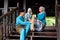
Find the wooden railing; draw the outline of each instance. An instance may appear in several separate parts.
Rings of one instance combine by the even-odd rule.
[[[11,8],[9,12],[6,13],[6,14],[4,14],[2,16],[0,16],[0,21],[2,21],[0,22],[0,25],[2,22],[3,32],[2,32],[3,33],[3,40],[5,40],[8,36],[10,32],[11,29],[10,29],[11,27],[10,24],[15,24],[15,19],[18,16],[18,7],[15,8],[15,9],[13,9]],[[13,25],[12,26],[13,26]],[[10,27],[10,28],[9,27]]]

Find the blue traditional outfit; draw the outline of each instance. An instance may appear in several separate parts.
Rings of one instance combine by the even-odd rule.
[[[19,15],[16,19],[16,28],[18,28],[21,30],[19,30],[20,36],[20,40],[25,40],[25,36],[26,37],[28,32],[30,28],[30,22],[28,21],[25,22],[25,21],[24,17],[20,16]],[[19,27],[19,25],[22,25],[22,27],[20,29]],[[24,30],[24,28],[25,28],[25,29]],[[17,30],[18,30],[18,29],[17,29]]]
[[[42,26],[46,25],[46,20],[45,21],[46,13],[44,11],[40,13],[37,14],[37,24],[36,25],[37,25],[37,28],[36,29],[37,29],[37,32],[38,30],[40,31],[44,31],[42,30],[43,27]],[[40,30],[39,30],[40,27]],[[43,25],[41,26],[41,25]]]

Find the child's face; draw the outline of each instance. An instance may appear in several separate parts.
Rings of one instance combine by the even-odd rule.
[[[39,12],[41,13],[43,11],[42,8],[39,8]]]

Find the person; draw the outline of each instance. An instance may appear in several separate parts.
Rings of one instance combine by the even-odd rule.
[[[20,40],[25,40],[25,38],[27,35],[30,28],[30,22],[28,21],[25,22],[24,15],[24,9],[21,9],[19,15],[16,19],[16,30],[20,35]]]
[[[37,23],[38,25],[36,29],[38,30],[36,31],[43,31],[44,28],[46,24],[46,19],[45,18],[46,16],[45,7],[41,6],[39,8],[39,13],[37,15]]]
[[[25,15],[25,21],[31,21],[32,17],[32,9],[30,8],[28,8],[27,13]]]
[[[30,8],[28,8],[27,13],[25,15],[25,21],[30,21],[31,23],[31,25],[30,30],[33,31],[34,31],[34,15],[32,15],[32,9]]]

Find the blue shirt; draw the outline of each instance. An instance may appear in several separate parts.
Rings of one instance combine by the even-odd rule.
[[[20,16],[19,15],[16,19],[16,25],[25,25],[29,23],[31,22],[25,22],[25,21],[24,17]]]
[[[45,26],[46,24],[46,19],[45,21],[46,13],[44,12],[40,13],[37,14],[37,19],[41,21]]]

